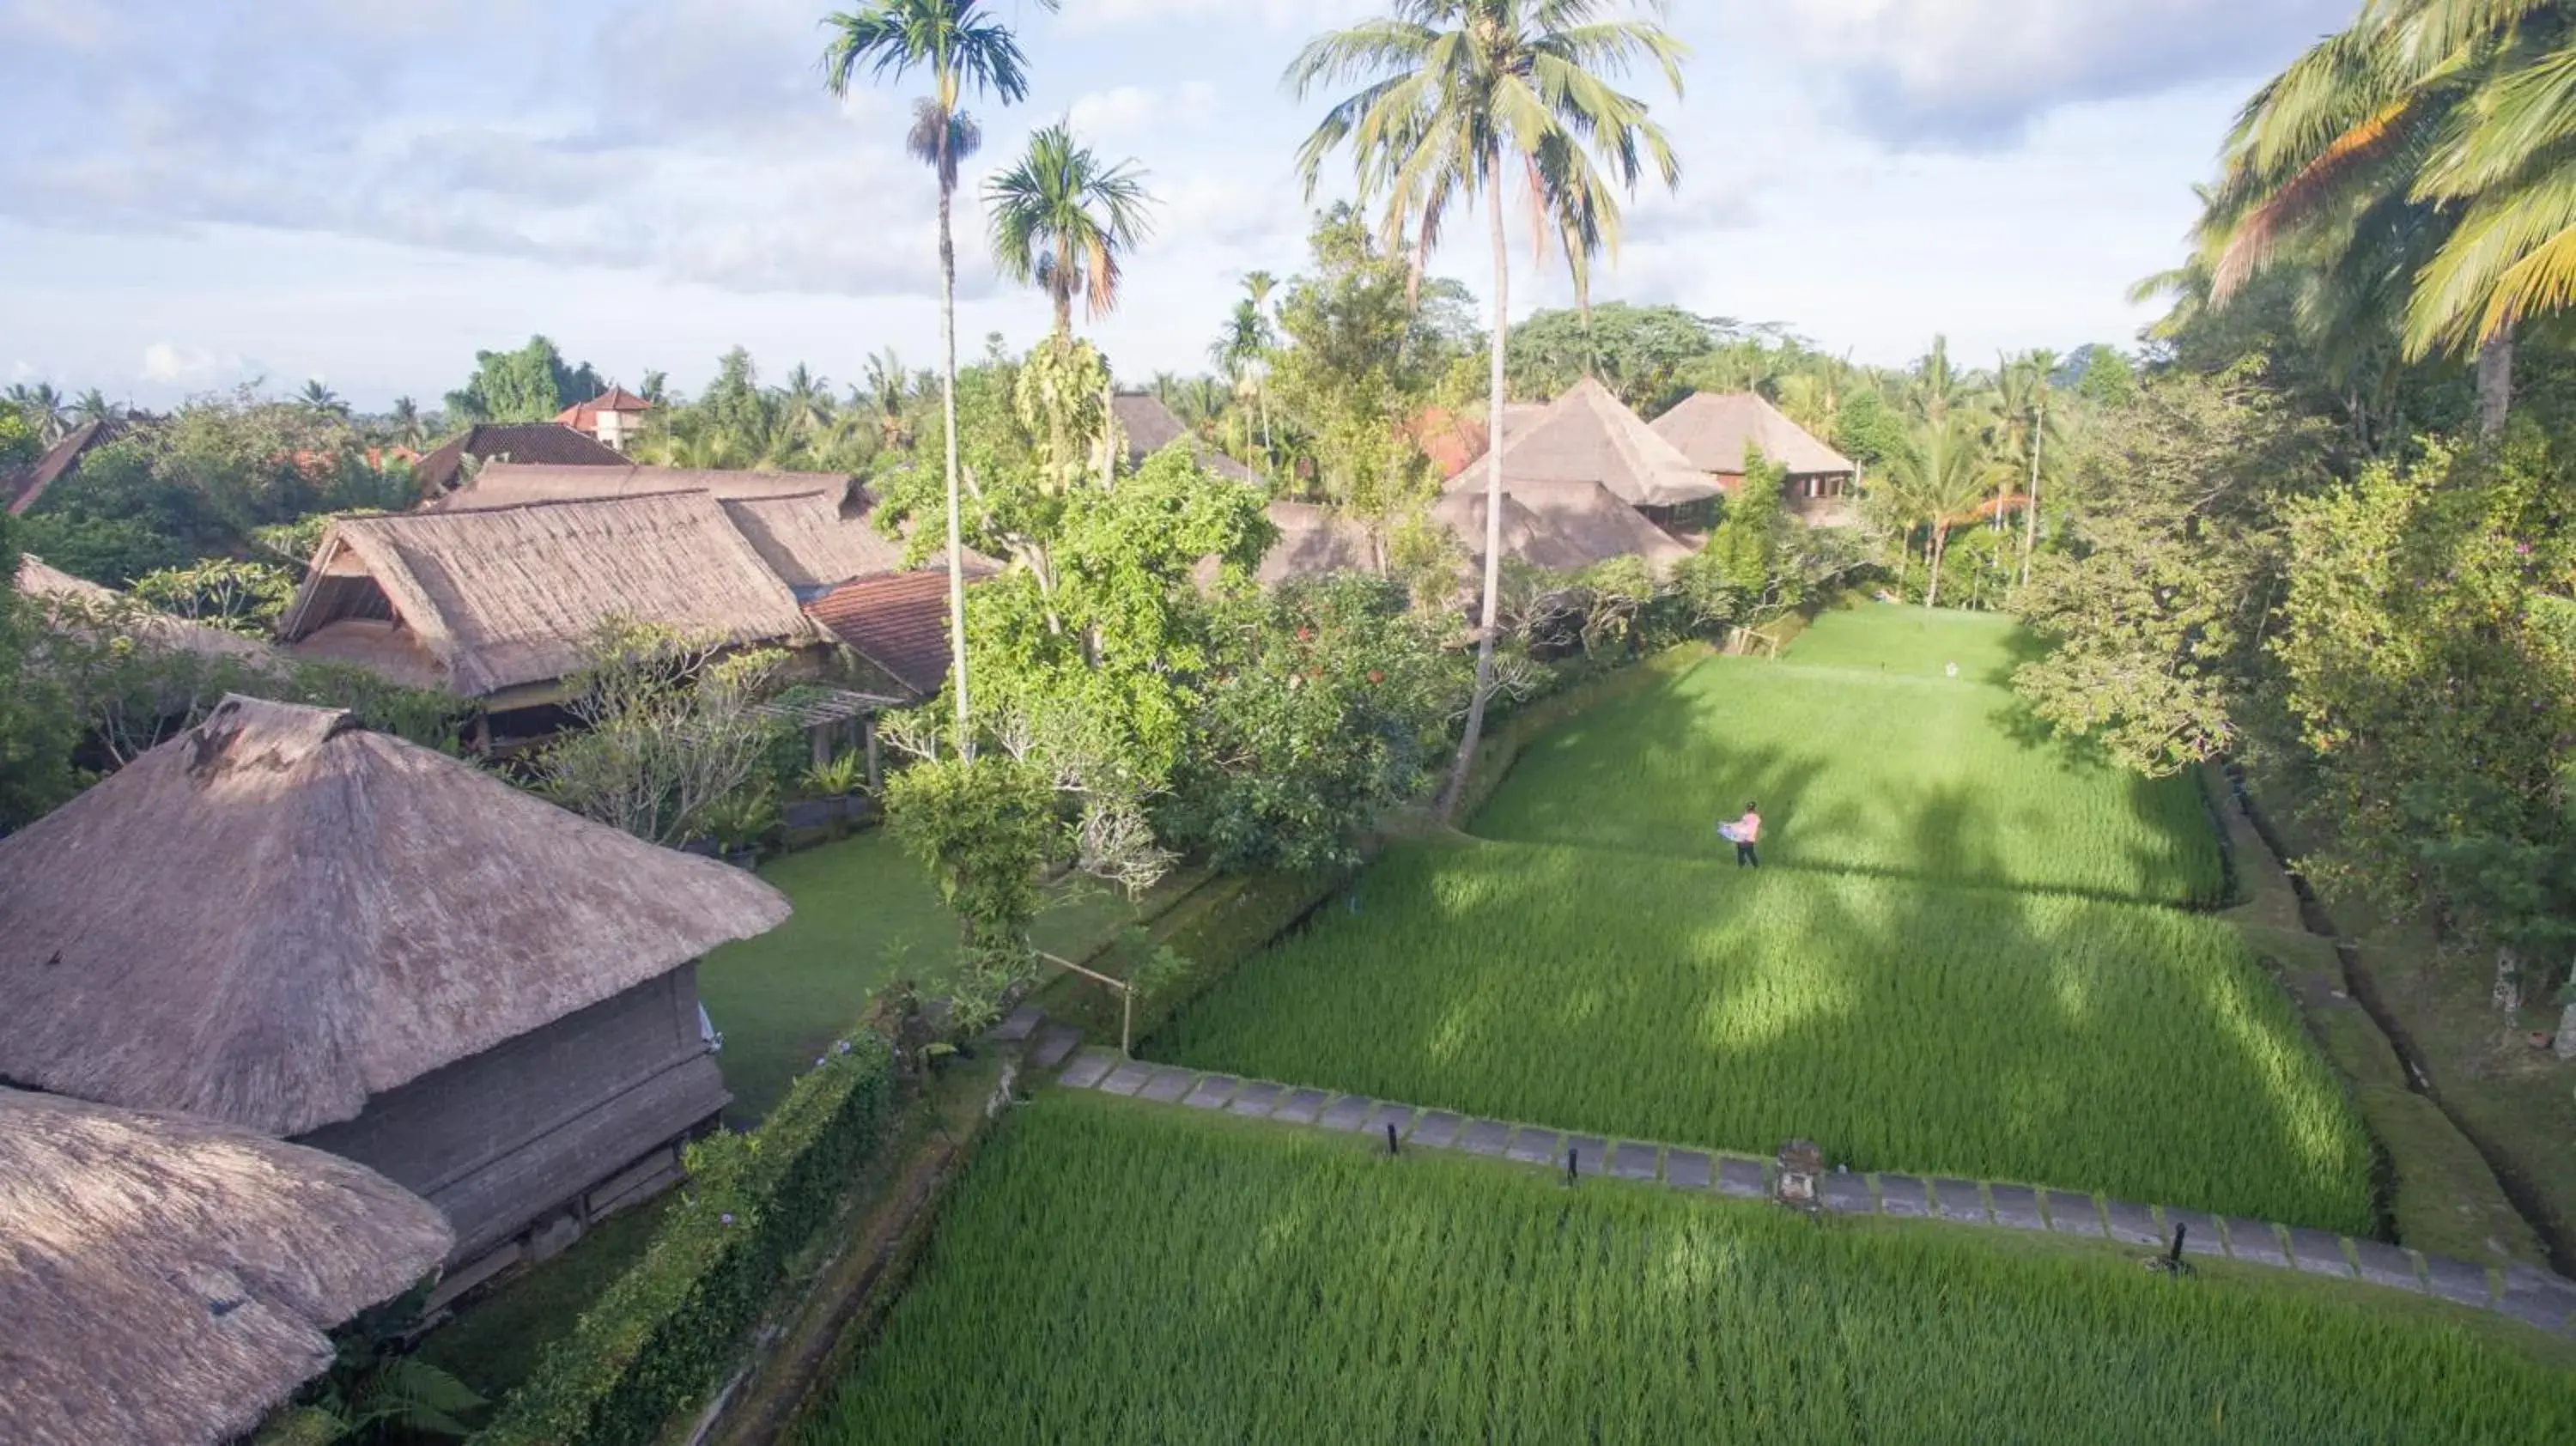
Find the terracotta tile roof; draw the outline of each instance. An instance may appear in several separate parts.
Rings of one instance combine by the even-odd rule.
[[[947,576],[943,567],[851,581],[807,605],[806,612],[857,653],[879,667],[919,698],[929,698],[942,688],[950,663]]]
[[[567,408],[555,418],[556,424],[592,433],[597,431],[599,413],[640,413],[652,409],[652,403],[619,387],[613,387],[593,399]]]
[[[485,462],[499,458],[521,463],[567,466],[632,466],[627,457],[590,436],[555,422],[520,424],[479,424],[422,457],[412,470],[424,496],[435,498],[457,485],[467,456]]]

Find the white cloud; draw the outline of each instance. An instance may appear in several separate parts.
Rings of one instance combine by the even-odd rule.
[[[1083,141],[1097,145],[1120,144],[1170,135],[1175,128],[1200,125],[1216,116],[1219,96],[1215,87],[1206,81],[1190,81],[1171,91],[1126,84],[1080,95],[1068,110],[1068,123]]]
[[[238,356],[222,357],[202,348],[182,346],[168,341],[150,343],[144,350],[139,375],[141,380],[164,385],[181,385],[205,379],[220,373],[239,373],[243,362]]]
[[[1065,0],[1063,19],[1067,28],[1078,33],[1158,22],[1209,20],[1251,20],[1267,30],[1303,29],[1314,30],[1355,20],[1383,8],[1376,0]]]

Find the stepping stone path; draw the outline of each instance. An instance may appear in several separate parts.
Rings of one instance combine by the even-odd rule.
[[[1836,1171],[1820,1178],[1821,1203],[1832,1214],[1926,1220],[1946,1225],[2035,1230],[2169,1249],[2175,1225],[2185,1228],[2185,1254],[2359,1281],[2499,1313],[2576,1339],[2576,1282],[2517,1264],[2503,1270],[2328,1232],[2009,1183]],[[1025,1042],[1039,1070],[1064,1060],[1057,1085],[1378,1138],[1392,1125],[1402,1148],[1449,1150],[1564,1171],[1571,1148],[1578,1178],[1603,1177],[1744,1199],[1766,1199],[1772,1194],[1769,1161],[1647,1142],[1612,1140],[1320,1090],[1122,1059],[1111,1049],[1056,1046],[1071,1031],[1023,1008],[992,1032],[996,1042]]]

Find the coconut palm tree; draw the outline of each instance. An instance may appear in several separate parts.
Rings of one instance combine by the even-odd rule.
[[[961,108],[968,92],[993,96],[1006,106],[1026,98],[1026,63],[1012,30],[986,13],[982,0],[867,0],[859,9],[832,14],[823,23],[830,36],[822,61],[826,90],[836,98],[845,97],[860,70],[893,81],[918,68],[928,74],[932,93],[916,101],[906,144],[933,171],[937,185],[938,244],[942,279],[943,370],[941,379],[945,440],[946,519],[956,748],[962,757],[973,756],[967,664],[956,403],[954,198],[962,165],[980,147],[981,129]],[[1056,11],[1059,0],[1037,0],[1042,8]]]
[[[1071,336],[1074,297],[1084,297],[1087,316],[1094,320],[1116,309],[1123,257],[1150,235],[1153,199],[1144,187],[1144,174],[1132,159],[1109,165],[1076,140],[1067,124],[1060,122],[1034,132],[1023,157],[1012,168],[991,178],[985,189],[996,264],[1014,281],[1037,284],[1054,302],[1057,335]]]
[[[1919,425],[1908,446],[1889,459],[1885,483],[1897,518],[1903,523],[1909,536],[1916,525],[1926,529],[1925,551],[1930,573],[1924,605],[1937,608],[1948,533],[1955,527],[1974,518],[1990,477],[1990,463],[1978,422],[1966,414],[1952,414],[1944,422]]]
[[[70,430],[69,411],[62,394],[51,383],[14,383],[8,388],[6,400],[20,412],[43,446],[50,447],[59,442]]]
[[[396,445],[415,451],[421,450],[428,439],[427,425],[415,399],[407,395],[396,398],[389,413],[390,439]]]
[[[75,426],[109,422],[116,419],[120,410],[99,388],[93,387],[84,392],[72,406],[71,410]]]
[[[834,417],[831,383],[800,362],[783,377],[780,395],[780,430],[790,438],[804,438],[828,429]]]
[[[1299,167],[1311,201],[1326,157],[1348,147],[1366,207],[1382,209],[1386,241],[1410,247],[1417,286],[1452,206],[1486,200],[1494,274],[1489,378],[1487,527],[1476,677],[1462,744],[1442,801],[1443,815],[1455,812],[1478,746],[1491,689],[1499,604],[1505,356],[1509,321],[1508,201],[1515,190],[1525,196],[1535,239],[1561,235],[1567,216],[1583,216],[1604,246],[1614,250],[1621,231],[1617,189],[1633,190],[1651,169],[1669,186],[1678,185],[1679,165],[1665,132],[1648,118],[1646,102],[1617,90],[1608,79],[1640,66],[1654,67],[1678,96],[1686,47],[1651,21],[1625,17],[1614,0],[1390,0],[1386,16],[1315,38],[1292,63],[1285,80],[1301,99],[1320,86],[1357,82],[1361,88],[1336,102],[1299,151]]]
[[[317,378],[309,380],[295,397],[297,405],[318,416],[347,416],[350,405],[322,380]]]
[[[2062,433],[2058,414],[2051,410],[2053,399],[2052,379],[2062,363],[2054,351],[2039,349],[2000,359],[1996,397],[1998,431],[2003,444],[2003,458],[2012,465],[1997,468],[1998,493],[1997,526],[2003,525],[2003,501],[2013,480],[2026,480],[2019,577],[2026,587],[2036,540],[2036,528],[2043,472]]]

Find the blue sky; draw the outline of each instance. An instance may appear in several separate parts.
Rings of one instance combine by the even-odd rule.
[[[318,376],[368,408],[407,392],[428,401],[464,380],[475,352],[541,333],[630,384],[651,366],[692,387],[739,341],[773,374],[798,359],[845,383],[880,346],[926,367],[938,344],[931,182],[899,149],[912,81],[833,102],[818,86],[820,0],[0,0],[0,374],[157,406],[257,375],[284,389]],[[1673,0],[1667,23],[1694,48],[1685,100],[1656,99],[1687,167],[1679,193],[1644,193],[1631,206],[1628,243],[1595,292],[1789,327],[1867,362],[1902,363],[1945,330],[1957,355],[2128,338],[2147,316],[2122,298],[2130,281],[2172,264],[2232,109],[2261,77],[2348,16],[2356,0]],[[1007,113],[985,103],[983,174],[1003,164],[1030,128],[1067,115],[1099,150],[1139,160],[1163,201],[1154,243],[1131,263],[1124,307],[1095,331],[1124,377],[1196,368],[1246,271],[1298,269],[1307,212],[1291,157],[1322,106],[1283,93],[1278,74],[1306,36],[1368,10],[1364,0],[1068,0],[1056,16],[1025,0],[992,0],[1020,25],[1034,65],[1034,94]],[[961,347],[996,329],[1023,345],[1046,325],[1042,300],[994,278],[971,198],[961,198]],[[1514,311],[1565,299],[1558,267],[1520,260]],[[1464,244],[1437,265],[1485,291],[1482,248]]]

